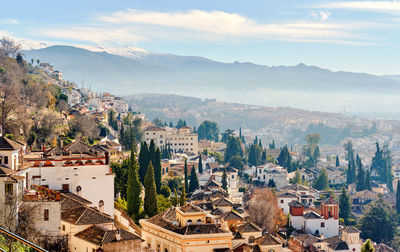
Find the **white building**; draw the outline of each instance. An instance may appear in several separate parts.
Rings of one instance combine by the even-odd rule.
[[[184,152],[188,152],[198,154],[198,135],[191,132],[189,127],[183,127],[179,129],[171,128],[163,128],[152,126],[145,129],[144,138],[147,144],[149,145],[152,139],[154,141],[155,145],[161,149],[166,147],[171,149],[170,150],[175,153]]]
[[[43,156],[35,158],[28,158],[25,160],[31,163],[28,181],[33,185],[41,185],[56,190],[61,190],[65,192],[72,192],[85,198],[92,202],[94,207],[105,210],[103,211],[113,217],[114,211],[114,174],[111,172],[108,153],[101,153],[87,145],[78,141],[69,145],[64,148],[56,147],[44,153]]]
[[[311,210],[305,211],[305,208],[303,204],[297,201],[290,202],[290,224],[296,229],[304,232],[310,234],[314,234],[323,235],[326,237],[330,237],[335,236],[339,234],[339,203],[331,197],[321,202],[321,207],[319,213]]]
[[[266,184],[272,179],[275,183],[277,189],[279,189],[288,185],[289,183],[288,174],[286,169],[282,167],[272,163],[268,163],[265,165],[256,167],[256,180],[263,182]]]

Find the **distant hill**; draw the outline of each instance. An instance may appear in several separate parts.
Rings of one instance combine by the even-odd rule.
[[[293,66],[282,66],[272,67],[248,63],[224,63],[214,61],[201,57],[151,53],[146,51],[129,51],[125,54],[113,49],[112,54],[105,52],[96,52],[69,46],[52,46],[43,49],[24,51],[25,57],[39,59],[43,62],[49,62],[64,73],[65,78],[72,80],[98,91],[108,91],[121,95],[144,93],[168,93],[193,96],[204,98],[215,98],[226,101],[272,106],[291,106],[308,109],[327,111],[343,111],[343,106],[348,109],[363,111],[377,110],[390,111],[394,109],[393,105],[400,105],[395,94],[400,92],[400,81],[384,77],[361,73],[335,72],[317,67],[300,64]]]

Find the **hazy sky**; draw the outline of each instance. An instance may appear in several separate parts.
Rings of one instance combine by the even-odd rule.
[[[400,74],[400,1],[321,1],[279,0],[235,1],[231,0],[171,1],[100,0],[38,1],[3,1],[0,19],[0,35],[5,35],[30,42],[45,42],[59,44],[91,45],[113,47],[133,46],[155,52],[170,53],[182,55],[198,55],[225,62],[246,61],[268,65],[295,65],[301,62],[312,65],[338,70],[365,72],[377,74]]]

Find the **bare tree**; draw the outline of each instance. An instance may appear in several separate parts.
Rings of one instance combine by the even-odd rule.
[[[20,45],[16,43],[11,38],[3,37],[4,38],[0,39],[0,57],[4,59],[8,57],[14,59],[18,53],[21,49],[21,45]]]
[[[269,232],[274,232],[277,230],[278,224],[281,224],[281,210],[278,206],[276,194],[271,190],[266,188],[264,189],[256,189],[249,202],[248,208],[248,212],[254,222],[264,228]]]
[[[39,233],[34,227],[34,223],[32,221],[38,204],[29,204],[25,202],[21,203],[22,197],[21,195],[6,194],[4,204],[0,204],[0,226],[34,243],[38,242],[37,238]],[[9,252],[20,251],[22,245],[12,238],[4,235],[4,239],[0,239],[0,244],[5,247],[7,247]]]
[[[70,132],[71,132],[79,137],[80,136],[84,136],[90,138],[95,139],[99,137],[100,131],[98,127],[98,125],[94,119],[89,117],[85,115],[78,114],[75,119],[71,120],[69,124]]]

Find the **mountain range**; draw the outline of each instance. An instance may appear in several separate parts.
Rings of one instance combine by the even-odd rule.
[[[38,59],[42,62],[49,62],[58,70],[63,72],[64,78],[77,82],[78,86],[84,85],[98,92],[108,91],[118,95],[131,95],[143,93],[162,93],[192,96],[202,98],[214,98],[224,101],[269,106],[289,106],[320,111],[341,112],[345,109],[350,112],[396,112],[396,108],[400,103],[396,96],[400,91],[400,80],[398,76],[378,76],[364,73],[336,72],[314,66],[309,66],[301,63],[294,66],[271,66],[259,65],[248,62],[242,62],[224,63],[197,56],[182,56],[170,54],[154,53],[139,48],[81,48],[70,46],[60,46],[56,45],[34,50],[27,50],[23,52],[26,59]]]

